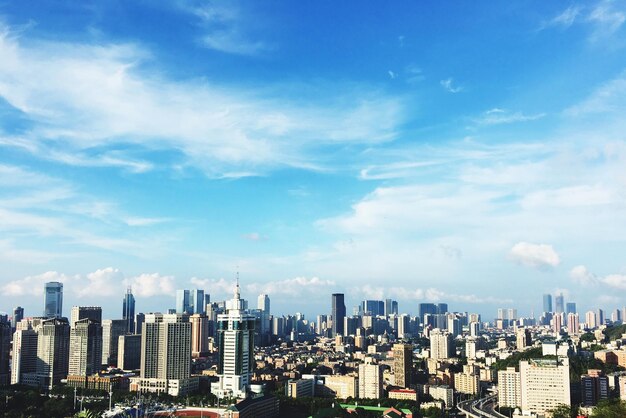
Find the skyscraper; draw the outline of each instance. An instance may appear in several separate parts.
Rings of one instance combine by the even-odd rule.
[[[332,336],[343,335],[344,331],[343,327],[344,325],[344,319],[346,315],[346,309],[344,301],[344,293],[336,293],[332,295]]]
[[[448,313],[448,304],[446,303],[438,303],[437,306],[437,314],[444,314]]]
[[[564,313],[564,298],[563,294],[560,294],[555,297],[555,313]]]
[[[188,316],[184,314],[167,314],[155,313],[153,314],[146,314],[141,345],[141,366],[139,378],[131,378],[131,386],[141,392],[150,392],[167,393],[173,396],[183,395],[196,389],[198,385],[198,380],[191,377],[191,325],[188,320]]]
[[[142,334],[143,325],[145,321],[145,314],[143,313],[137,313],[135,316],[135,325],[134,323],[135,329],[135,333],[138,334]]]
[[[102,320],[102,351],[101,364],[109,366],[117,366],[118,352],[118,344],[119,336],[126,334],[126,321],[122,319],[116,320]]]
[[[208,318],[202,314],[195,314],[190,316],[189,320],[191,324],[191,352],[193,358],[197,358],[207,354],[208,350],[209,326]]]
[[[13,314],[11,322],[11,326],[14,330],[16,328],[16,324],[20,322],[23,319],[24,315],[24,308],[18,306],[13,310]]]
[[[219,381],[211,384],[211,390],[218,398],[231,397],[245,398],[250,383],[254,358],[253,359],[255,317],[245,310],[246,303],[240,296],[240,290],[238,280],[233,299],[226,302],[226,312],[218,316],[218,334],[219,356],[218,371]]]
[[[127,292],[123,300],[123,313],[122,317],[126,322],[126,333],[135,333],[135,299],[132,293],[131,287],[127,287]]]
[[[70,327],[73,329],[77,321],[84,319],[90,319],[97,322],[101,325],[102,319],[102,308],[93,306],[73,306],[71,310],[70,319]]]
[[[189,290],[185,289],[178,289],[176,296],[176,313],[184,313],[190,315],[197,313],[202,314],[206,313],[204,290],[194,289]]]
[[[9,385],[10,381],[10,377],[9,362],[12,328],[10,323],[0,323],[0,386],[5,386]]]
[[[78,320],[70,331],[69,362],[68,375],[85,377],[98,372],[101,368],[102,350],[102,327],[99,321],[95,321],[88,318]]]
[[[260,340],[256,341],[257,345],[262,346],[268,345],[270,341],[271,330],[270,315],[270,297],[266,294],[260,294],[257,301],[257,305],[259,312],[259,320],[257,332],[259,339]]]
[[[543,297],[543,312],[553,312],[552,307],[552,295],[548,294],[544,294]]]
[[[576,303],[574,302],[570,302],[566,303],[566,314],[575,313],[573,314],[577,313]]]
[[[430,357],[434,359],[446,359],[451,358],[455,356],[455,347],[452,334],[446,331],[442,331],[437,329],[431,332],[430,337]]]
[[[28,320],[23,320],[17,324],[13,339],[13,352],[11,376],[11,384],[22,384],[32,386],[38,386],[38,379],[36,374],[37,368],[37,350],[38,336],[37,332],[33,327],[33,322]]]
[[[376,362],[372,357],[366,357],[364,363],[361,363],[358,368],[359,372],[359,379],[358,383],[359,387],[359,398],[366,399],[377,399],[382,398],[383,392],[383,375],[382,366]]]
[[[47,318],[61,318],[62,316],[63,288],[63,284],[59,282],[45,282],[44,297],[44,312],[43,316]]]
[[[123,370],[136,370],[140,368],[141,352],[141,335],[134,334],[132,335],[123,335],[118,338],[118,359],[117,366]]]
[[[393,369],[395,380],[395,385],[404,388],[410,388],[412,381],[412,358],[413,352],[411,344],[394,344],[393,349]]]
[[[420,322],[426,323],[425,322],[425,315],[428,314],[433,315],[437,314],[437,307],[435,304],[431,303],[421,303],[418,305],[419,309]]]
[[[38,334],[37,353],[37,373],[40,385],[50,389],[55,385],[60,383],[67,375],[68,371],[69,349],[69,339],[70,329],[69,322],[64,318],[51,318],[42,321]]]

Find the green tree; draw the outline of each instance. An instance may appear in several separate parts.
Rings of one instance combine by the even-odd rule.
[[[608,399],[600,402],[594,410],[591,416],[593,418],[621,418],[626,417],[626,402],[622,401],[618,399]]]

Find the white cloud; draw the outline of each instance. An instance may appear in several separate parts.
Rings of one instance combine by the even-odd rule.
[[[447,91],[451,93],[458,93],[462,91],[463,91],[463,87],[455,84],[453,79],[452,78],[448,78],[440,81],[440,85]]]
[[[534,268],[542,269],[559,266],[560,262],[560,258],[551,245],[543,244],[536,244],[525,242],[519,242],[512,247],[509,253],[510,258],[516,262]]]
[[[388,74],[390,79],[395,79],[397,76],[397,74],[390,70],[389,69]]]
[[[158,273],[146,273],[124,280],[124,286],[131,286],[135,295],[142,297],[149,297],[161,295],[173,295],[176,289],[175,281],[173,276],[163,276]]]
[[[565,116],[574,117],[586,116],[595,114],[618,113],[622,113],[626,107],[626,101],[624,98],[626,95],[626,74],[621,74],[620,76],[605,83],[592,92],[588,97],[581,102],[565,110]]]
[[[112,296],[121,294],[124,276],[120,270],[110,267],[106,268],[100,269],[94,272],[87,274],[86,278],[82,280],[80,285],[74,284],[73,287],[76,293],[79,297],[89,297]]]
[[[238,31],[231,29],[227,30],[217,31],[203,37],[202,41],[205,46],[211,49],[227,53],[243,55],[255,55],[272,50],[272,48],[264,42],[260,41],[250,41],[243,37]]]
[[[496,125],[532,121],[543,118],[546,114],[542,113],[527,115],[521,112],[512,112],[502,109],[496,108],[485,112],[480,118],[474,120],[476,124],[483,125]]]
[[[2,294],[8,296],[20,296],[24,295],[39,296],[43,295],[44,286],[46,282],[55,281],[65,283],[72,281],[77,280],[77,277],[68,276],[64,274],[54,271],[49,271],[38,275],[29,276],[16,280],[10,281],[2,286]]]
[[[570,272],[570,278],[578,283],[585,285],[605,285],[612,288],[622,290],[626,290],[626,275],[622,274],[611,274],[604,276],[598,276],[589,271],[584,265],[580,265],[573,268]]]
[[[608,205],[614,203],[617,199],[613,190],[601,185],[590,186],[586,185],[567,187],[552,190],[541,190],[529,193],[523,198],[522,203],[523,207],[534,208],[558,207],[565,208],[572,207]]]
[[[569,6],[569,7],[549,21],[543,24],[540,29],[544,29],[551,26],[557,26],[565,28],[569,28],[573,24],[577,18],[581,13],[581,8],[576,6]]]
[[[595,25],[595,31],[592,37],[592,40],[597,40],[598,38],[610,35],[616,32],[626,20],[626,14],[621,10],[616,10],[614,6],[616,2],[606,0],[599,3],[588,15],[588,20]]]
[[[245,285],[246,290],[254,294],[266,293],[272,295],[277,295],[298,296],[306,298],[315,297],[326,292],[330,289],[335,286],[335,282],[330,280],[313,277],[309,278],[305,277],[296,277],[294,278],[276,281],[271,281],[264,283],[253,283]]]

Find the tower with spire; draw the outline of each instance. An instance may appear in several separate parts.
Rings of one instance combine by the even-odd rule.
[[[250,314],[247,310],[247,302],[240,296],[239,276],[237,272],[233,299],[226,301],[226,312],[217,316],[219,354],[218,373],[219,381],[211,384],[211,391],[219,398],[232,397],[245,398],[247,394],[250,383],[253,366],[253,359],[255,316]]]

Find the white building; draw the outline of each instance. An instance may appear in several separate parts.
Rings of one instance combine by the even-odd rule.
[[[505,370],[498,371],[498,402],[499,406],[504,407],[515,408],[521,406],[521,388],[520,373],[516,371],[515,367],[510,367]]]
[[[250,381],[253,365],[253,356],[255,321],[255,317],[247,312],[245,300],[240,298],[240,292],[239,283],[237,282],[233,299],[226,302],[226,313],[218,315],[218,330],[219,358],[218,371],[219,381],[211,384],[211,392],[219,398],[232,397],[245,398]]]
[[[444,359],[451,358],[455,356],[455,347],[453,337],[449,332],[443,331],[439,329],[433,329],[430,334],[430,357],[434,359]]]
[[[570,394],[569,361],[567,358],[561,358],[557,360],[539,359],[524,361],[520,361],[520,374],[521,406],[522,412],[530,412],[542,414],[555,408],[560,405],[571,405]]]
[[[101,370],[102,346],[102,327],[99,322],[94,321],[88,318],[77,320],[70,332],[69,364],[68,375],[79,376],[87,376],[96,373]]]
[[[366,357],[364,363],[359,365],[359,379],[358,383],[359,389],[359,398],[368,399],[375,399],[382,398],[383,392],[383,377],[382,366],[376,363],[374,359],[370,357]]]

